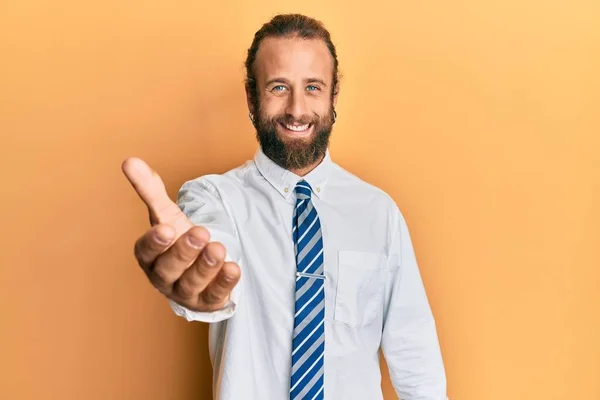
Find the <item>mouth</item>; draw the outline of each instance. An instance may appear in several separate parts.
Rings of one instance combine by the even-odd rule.
[[[311,123],[300,125],[280,123],[279,124],[284,132],[285,133],[291,136],[305,136],[309,135],[312,130],[313,123]]]

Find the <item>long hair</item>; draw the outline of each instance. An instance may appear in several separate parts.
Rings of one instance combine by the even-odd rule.
[[[315,19],[299,14],[281,14],[274,17],[268,22],[263,25],[255,34],[253,41],[247,53],[247,58],[245,63],[246,71],[246,78],[245,82],[249,92],[252,101],[256,106],[257,102],[257,89],[254,68],[254,64],[259,47],[261,43],[265,38],[274,37],[280,38],[297,37],[304,39],[320,39],[324,41],[333,59],[333,75],[332,96],[337,94],[339,80],[338,63],[336,49],[331,39],[330,34],[321,22]]]

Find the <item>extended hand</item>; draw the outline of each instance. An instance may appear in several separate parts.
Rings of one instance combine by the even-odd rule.
[[[224,262],[226,250],[222,244],[217,242],[209,242],[210,234],[204,227],[194,225],[174,202],[169,198],[162,180],[143,160],[131,157],[125,160],[122,165],[122,170],[140,197],[148,208],[151,226],[135,243],[134,252],[139,264],[155,287],[168,298],[189,309],[204,312],[218,310],[227,302],[231,291],[238,281],[241,274],[239,266],[233,262]]]

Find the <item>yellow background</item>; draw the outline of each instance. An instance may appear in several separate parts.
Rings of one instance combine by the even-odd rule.
[[[335,161],[391,194],[406,215],[439,330],[452,400],[600,400],[600,4],[597,0],[417,1],[258,2],[138,1],[107,0],[102,2],[15,0],[0,5],[0,170],[2,174],[0,280],[0,399],[209,399],[211,390],[206,326],[178,319],[136,266],[132,250],[135,239],[147,229],[147,213],[119,169],[124,157],[140,156],[161,173],[173,197],[186,179],[235,167],[252,156],[257,145],[247,115],[243,86],[243,62],[254,32],[276,12],[302,12],[325,21],[338,48],[343,79],[331,149]],[[386,374],[383,384],[387,400],[395,397]]]

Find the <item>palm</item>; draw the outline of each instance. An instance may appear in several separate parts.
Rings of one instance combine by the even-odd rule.
[[[140,159],[131,157],[125,160],[122,165],[123,172],[147,207],[152,227],[136,241],[134,251],[139,264],[147,275],[154,286],[162,293],[184,306],[197,311],[213,311],[221,308],[227,301],[231,291],[240,278],[241,271],[236,262],[224,262],[226,251],[223,245],[217,242],[209,242],[210,234],[205,228],[194,225],[174,202],[168,196],[164,184],[159,175]]]

